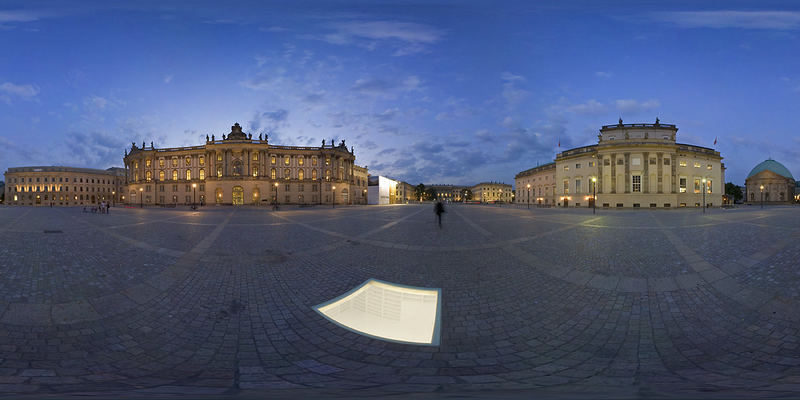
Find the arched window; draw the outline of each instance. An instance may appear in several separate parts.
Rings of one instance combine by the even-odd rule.
[[[317,164],[317,158],[316,156],[312,156],[312,166],[316,166]]]
[[[178,170],[173,170],[172,176],[172,180],[178,180]]]
[[[165,172],[162,170],[160,170],[159,173],[159,180],[163,181],[164,179],[165,181]]]
[[[253,168],[252,172],[252,176],[255,177],[259,176],[258,175],[258,170],[257,168]]]
[[[205,162],[204,156],[200,156],[199,159],[199,164],[200,166],[204,166]]]
[[[257,187],[252,190],[252,200],[253,204],[258,204],[260,197],[260,191]]]
[[[285,155],[284,158],[284,163],[285,165],[289,165],[290,163],[290,157],[289,155]]]
[[[252,160],[254,161],[258,161],[258,153],[256,152],[255,151],[252,155]]]
[[[222,153],[217,153],[217,161],[220,162],[221,162],[223,157],[222,158]]]
[[[276,179],[276,169],[274,168],[272,168],[270,172],[270,178],[272,179]]]
[[[298,164],[299,166],[303,166],[304,164],[304,156],[300,155],[302,156],[298,156]]]
[[[220,178],[222,177],[223,169],[222,171],[222,166],[217,166],[217,177]]]
[[[275,155],[271,155],[270,159],[270,163],[273,165],[277,164],[276,163],[276,157]]]
[[[186,156],[185,159],[185,164],[186,166],[190,166],[191,164],[191,158],[190,156]]]
[[[146,171],[146,179],[147,181],[151,181],[152,177],[152,172],[150,171]]]
[[[304,178],[304,170],[300,169],[298,172],[298,178],[299,180],[303,180]]]
[[[288,180],[291,176],[291,172],[289,168],[286,168],[284,171],[284,178]]]
[[[315,180],[317,179],[317,171],[318,170],[314,169],[312,171],[312,179]]]
[[[215,202],[218,203],[222,203],[223,197],[223,189],[221,188],[217,188],[215,191]]]
[[[177,157],[172,159],[172,165],[173,167],[177,167],[178,165],[178,161]]]
[[[202,167],[199,171],[199,178],[200,180],[204,180],[205,178],[205,172],[203,168]]]
[[[331,172],[330,170],[326,170],[325,173],[325,179],[329,181],[330,181],[331,176]]]
[[[164,158],[160,158],[158,159],[159,167],[163,168],[165,163],[164,160]]]
[[[191,171],[192,170],[188,169],[186,171],[186,180],[191,180]]]

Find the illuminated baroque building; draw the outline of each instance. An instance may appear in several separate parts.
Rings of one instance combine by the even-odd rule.
[[[555,204],[554,199],[555,188],[556,166],[555,162],[550,162],[518,173],[515,177],[515,181],[516,193],[515,202],[525,204],[534,204],[540,206],[550,206]]]
[[[658,118],[654,124],[623,124],[621,118],[618,124],[602,126],[598,136],[598,144],[566,150],[557,154],[555,161],[555,203],[559,206],[591,207],[596,192],[598,207],[646,207],[650,208],[701,207],[704,198],[708,206],[721,206],[724,192],[724,166],[719,152],[709,148],[675,142],[678,129],[675,125],[659,123]],[[520,194],[527,188],[518,184],[517,189]],[[525,201],[520,197],[517,202]]]
[[[504,183],[492,182],[483,182],[471,187],[472,196],[472,200],[475,200],[483,202],[496,202],[500,201],[505,202],[513,202],[513,193],[512,186]]]
[[[124,202],[125,172],[123,168],[96,169],[56,166],[10,167],[5,174],[5,204],[10,205],[39,206],[69,206],[96,205],[104,200],[112,204]]]
[[[131,204],[158,205],[201,203],[208,204],[266,204],[276,201],[280,204],[333,204],[365,204],[364,191],[366,187],[366,168],[356,167],[353,149],[348,150],[343,139],[338,145],[323,142],[320,147],[280,146],[269,144],[266,137],[253,138],[251,134],[245,134],[238,123],[231,127],[231,132],[221,138],[209,137],[204,145],[187,147],[157,149],[153,145],[137,147],[134,143],[124,159],[128,183],[126,201]]]

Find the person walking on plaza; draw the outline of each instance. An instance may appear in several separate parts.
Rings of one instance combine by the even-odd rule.
[[[442,227],[442,215],[445,211],[444,206],[441,201],[437,201],[435,204],[434,209],[438,219],[438,225],[441,230]]]

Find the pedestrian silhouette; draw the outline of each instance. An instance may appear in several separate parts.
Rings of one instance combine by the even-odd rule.
[[[438,219],[438,225],[441,230],[442,227],[442,214],[445,212],[443,203],[441,201],[437,201],[435,204],[434,209]]]

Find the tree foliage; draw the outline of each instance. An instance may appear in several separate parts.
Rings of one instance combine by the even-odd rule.
[[[731,182],[725,183],[725,191],[726,195],[731,196],[735,202],[739,202],[743,199],[744,195],[740,187]]]
[[[414,197],[420,201],[424,200],[426,189],[424,184],[421,183],[414,187]]]
[[[464,199],[468,201],[471,200],[472,200],[473,196],[471,189],[467,189],[465,190]]]

